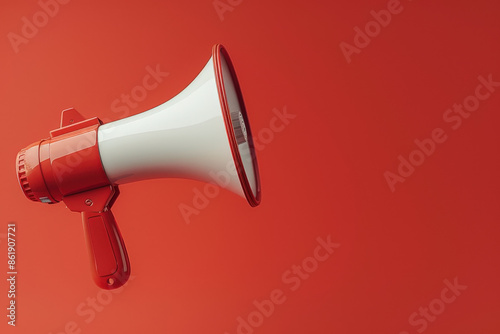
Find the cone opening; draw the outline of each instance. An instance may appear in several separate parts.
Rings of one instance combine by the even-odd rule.
[[[212,54],[214,62],[215,75],[220,102],[224,120],[232,154],[241,184],[246,198],[251,206],[257,206],[260,202],[261,193],[259,173],[255,149],[247,113],[240,87],[235,71],[225,47],[217,43],[213,48]]]

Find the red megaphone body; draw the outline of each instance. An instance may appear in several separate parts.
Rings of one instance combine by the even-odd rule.
[[[74,109],[67,109],[62,112],[61,127],[50,132],[50,138],[35,143],[20,151],[17,157],[17,169],[19,182],[24,193],[29,199],[51,204],[63,201],[71,211],[81,212],[83,220],[84,231],[91,261],[94,280],[99,287],[106,289],[116,288],[124,284],[130,276],[130,265],[126,249],[118,227],[110,208],[119,194],[118,186],[111,184],[107,177],[102,165],[97,140],[97,129],[103,123],[97,118],[86,119]]]
[[[50,136],[21,150],[17,157],[17,177],[25,196],[31,200],[50,204],[62,201],[72,211],[81,212],[94,280],[103,289],[112,289],[123,285],[130,276],[130,264],[125,246],[111,209],[119,193],[118,184],[160,177],[176,177],[193,179],[215,183],[247,199],[251,207],[260,204],[260,184],[257,161],[248,119],[239,84],[226,50],[220,45],[214,45],[212,57],[194,81],[178,95],[165,103],[145,112],[110,123],[104,124],[96,117],[87,119],[73,109],[67,109],[62,112],[60,128],[50,132]]]

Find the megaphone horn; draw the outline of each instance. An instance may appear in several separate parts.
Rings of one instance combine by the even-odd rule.
[[[232,64],[225,48],[218,44],[213,47],[211,59],[192,83],[174,98],[152,109],[136,115],[105,124],[96,117],[86,119],[73,108],[62,111],[60,128],[50,132],[50,136],[23,149],[17,154],[16,165],[19,183],[26,197],[34,201],[52,204],[63,201],[71,211],[81,212],[94,281],[102,289],[112,289],[123,285],[130,276],[130,263],[124,243],[111,209],[119,194],[119,185],[140,180],[169,177],[184,178],[213,182],[213,174],[228,169],[228,163],[236,172],[225,183],[225,188],[245,198],[252,207],[260,203],[261,193],[258,166],[248,118],[240,87]]]

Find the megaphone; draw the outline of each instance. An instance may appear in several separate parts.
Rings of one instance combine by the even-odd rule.
[[[71,211],[81,212],[94,281],[102,289],[112,289],[122,286],[130,276],[130,264],[125,245],[111,209],[119,193],[119,185],[131,182],[155,178],[185,178],[214,183],[214,176],[226,171],[223,186],[246,199],[251,206],[256,206],[260,203],[261,191],[258,166],[247,113],[235,71],[226,49],[218,43],[212,50],[212,57],[194,81],[174,98],[154,108],[136,115],[105,124],[96,117],[86,119],[73,108],[62,111],[60,127],[50,132],[50,137],[31,144],[18,153],[16,161],[17,174],[20,186],[27,198],[34,201],[51,204],[63,201]]]

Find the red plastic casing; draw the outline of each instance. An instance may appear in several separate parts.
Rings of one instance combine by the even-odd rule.
[[[112,289],[123,285],[128,279],[130,275],[130,265],[124,242],[113,215],[110,209],[119,193],[118,187],[111,184],[106,175],[100,158],[98,144],[98,128],[102,123],[97,117],[86,119],[73,109],[67,109],[62,112],[61,127],[50,132],[50,137],[30,145],[17,154],[17,173],[20,186],[27,198],[32,200],[51,204],[63,201],[70,210],[82,213],[84,232],[91,262],[91,268],[94,280],[98,286],[104,289]]]

